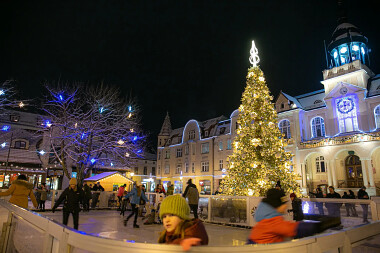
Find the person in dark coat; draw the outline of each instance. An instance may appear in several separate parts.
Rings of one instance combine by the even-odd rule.
[[[366,191],[366,187],[364,186],[362,186],[360,190],[358,192],[358,199],[369,199],[369,196],[367,192]],[[368,204],[361,204],[361,206],[363,210],[363,221],[364,223],[368,223]]]
[[[92,194],[92,206],[91,204],[92,209],[96,209],[95,208],[99,199],[100,193],[100,191],[104,191],[104,189],[100,184],[100,182],[97,182],[91,190],[96,192]]]
[[[293,220],[298,221],[304,220],[303,219],[304,217],[302,207],[302,200],[298,198],[297,197],[295,193],[291,193],[290,196],[290,198],[292,202],[292,209],[289,210],[289,212],[293,212]]]
[[[84,182],[83,191],[84,189],[84,198],[83,207],[83,211],[85,211],[89,212],[89,202],[92,197],[92,194],[90,186],[86,183],[88,182]]]
[[[357,213],[355,204],[354,203],[350,205],[351,209],[351,213],[354,217],[358,217],[358,214]],[[353,191],[351,190],[349,190],[349,194],[348,194],[350,199],[356,199],[356,197]]]
[[[182,196],[188,199],[188,203],[190,208],[193,213],[195,219],[198,219],[198,209],[199,197],[199,193],[197,188],[195,184],[193,184],[191,179],[189,179],[187,183],[188,185],[185,190],[185,191]]]
[[[83,203],[84,193],[82,189],[77,186],[77,182],[76,178],[71,178],[69,182],[69,187],[64,190],[60,196],[52,209],[53,214],[54,213],[57,207],[64,201],[63,210],[63,224],[66,225],[68,224],[68,220],[70,213],[72,214],[74,223],[74,227],[77,231],[79,226],[79,221],[80,203]]]
[[[340,208],[342,204],[340,203],[326,203],[325,205],[328,210],[328,214],[331,216],[335,217],[339,217],[341,216],[340,212]],[[340,199],[341,197],[339,193],[335,192],[335,190],[333,186],[329,186],[329,192],[326,196],[326,198],[338,198]]]
[[[316,188],[316,193],[310,192],[310,195],[314,195],[315,198],[324,198],[323,193],[321,189],[321,188],[317,187],[319,188]],[[320,215],[324,215],[323,202],[316,202],[316,205],[318,209]]]

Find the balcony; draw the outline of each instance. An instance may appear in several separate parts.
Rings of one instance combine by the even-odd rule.
[[[312,140],[301,142],[299,144],[299,148],[302,149],[306,149],[319,147],[328,146],[340,145],[344,145],[352,143],[357,143],[371,141],[379,141],[380,139],[380,131],[379,131],[375,133],[357,133],[350,135],[331,137],[324,138],[322,139]]]

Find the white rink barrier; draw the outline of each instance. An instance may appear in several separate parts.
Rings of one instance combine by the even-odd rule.
[[[0,239],[0,252],[5,253],[11,252],[30,253],[36,252],[47,253],[59,253],[68,252],[73,253],[92,252],[96,253],[113,252],[144,253],[159,253],[182,252],[181,246],[140,243],[136,243],[132,241],[126,241],[110,239],[86,234],[85,232],[75,230],[60,224],[48,218],[41,215],[13,205],[4,200],[0,200],[0,220],[2,227],[2,233]],[[352,247],[358,246],[366,241],[367,239],[380,234],[380,222],[376,221],[366,225],[362,225],[331,233],[269,245],[220,246],[202,246],[192,247],[189,252],[237,252],[241,253],[248,252],[266,252],[281,253],[308,252],[316,253],[323,252],[337,252],[352,253]]]

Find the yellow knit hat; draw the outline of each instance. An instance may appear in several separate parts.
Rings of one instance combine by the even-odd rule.
[[[75,178],[71,178],[69,182],[69,185],[77,185],[77,179]]]
[[[189,220],[190,210],[189,206],[184,198],[179,195],[173,195],[165,198],[162,202],[160,208],[160,214],[161,221],[164,214],[170,214],[175,215],[185,220]]]

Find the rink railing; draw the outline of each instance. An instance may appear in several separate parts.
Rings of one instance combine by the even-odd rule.
[[[13,205],[2,199],[0,201],[0,220],[2,227],[2,232],[0,240],[0,252],[5,253],[11,252],[30,253],[34,252],[49,253],[53,253],[70,252],[74,253],[87,252],[119,252],[146,253],[153,252],[157,253],[170,252],[181,252],[181,246],[140,243],[129,241],[111,239],[87,234],[81,231],[77,231],[54,221],[41,215]],[[304,252],[324,252],[329,251],[344,252],[348,253],[352,252],[352,248],[358,246],[363,243],[369,238],[380,234],[380,222],[379,221],[368,224],[356,226],[351,228],[331,233],[321,234],[316,236],[280,243],[268,245],[221,246],[203,246],[193,247],[189,252],[281,252],[285,253]]]

